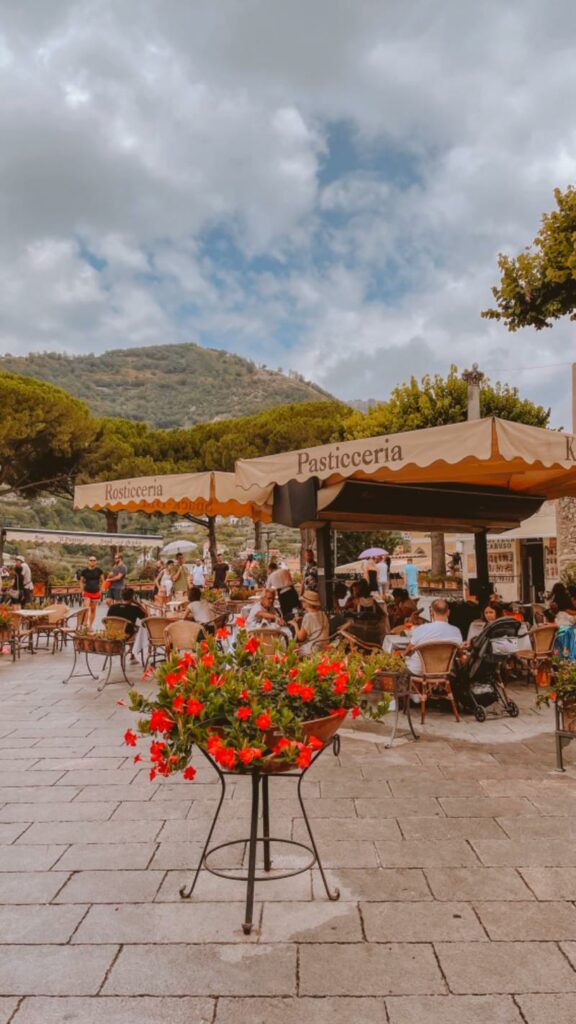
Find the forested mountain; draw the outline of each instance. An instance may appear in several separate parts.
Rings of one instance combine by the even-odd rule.
[[[183,344],[112,350],[99,355],[65,355],[58,353],[35,353],[21,357],[9,355],[0,356],[0,371],[32,377],[58,385],[85,402],[96,415],[122,417],[145,422],[158,427],[184,427],[219,418],[228,418],[252,414],[278,405],[330,398],[326,392],[298,375],[289,375],[260,366],[231,353],[187,343]]]

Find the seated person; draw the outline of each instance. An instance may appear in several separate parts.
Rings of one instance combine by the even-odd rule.
[[[549,607],[553,614],[555,624],[559,626],[571,626],[576,624],[576,610],[573,606],[571,597],[567,591],[558,589],[551,599]]]
[[[143,606],[134,600],[134,592],[132,588],[126,587],[122,593],[122,601],[113,604],[108,608],[107,618],[113,617],[127,620],[129,624],[126,631],[127,637],[133,637],[138,629],[138,624],[139,620],[146,618],[147,614]],[[130,659],[133,663],[137,660],[132,652]]]
[[[343,626],[350,621],[350,614],[346,613],[345,609],[349,596],[348,588],[344,582],[337,582],[334,587],[333,594],[333,610],[329,615],[329,634],[333,635]]]
[[[300,653],[307,655],[323,648],[329,637],[329,623],[327,615],[322,611],[318,593],[306,590],[301,597],[301,601],[304,608],[304,615],[300,622],[295,619],[289,624],[293,626],[296,641],[300,644]]]
[[[246,629],[248,630],[271,626],[276,626],[280,627],[284,625],[284,621],[280,615],[276,613],[274,606],[275,595],[275,591],[271,589],[265,589],[259,601],[253,603],[246,620]]]
[[[212,605],[206,600],[202,598],[201,589],[195,585],[189,589],[188,595],[189,603],[184,618],[203,625],[208,625],[213,622],[216,617]]]
[[[402,588],[396,588],[393,590],[394,604],[390,611],[391,627],[403,626],[405,622],[410,621],[411,617],[417,612],[417,605],[409,596],[408,591]]]
[[[446,600],[439,598],[433,600],[430,607],[431,621],[423,625],[413,627],[410,644],[406,651],[407,656],[406,663],[409,670],[412,674],[419,674],[423,669],[422,661],[418,652],[415,648],[423,644],[438,641],[447,641],[462,645],[462,636],[460,630],[449,623],[449,606]]]
[[[344,605],[344,610],[349,613],[356,614],[357,609],[360,596],[360,582],[356,580],[351,583],[348,597]]]
[[[493,603],[488,603],[482,610],[481,617],[473,621],[470,625],[467,635],[467,643],[474,639],[482,633],[486,625],[494,621],[502,616],[502,609],[501,605]]]
[[[356,612],[357,617],[363,619],[380,619],[382,612],[379,604],[374,598],[370,589],[370,585],[366,579],[361,579],[358,584],[359,596],[357,601]]]

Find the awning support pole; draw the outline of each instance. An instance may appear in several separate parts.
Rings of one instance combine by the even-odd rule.
[[[331,527],[327,524],[316,530],[318,574],[318,586],[321,603],[324,610],[328,612],[332,609],[333,597],[333,583],[334,571],[331,542]]]
[[[476,572],[479,591],[478,596],[481,605],[488,601],[490,594],[490,584],[488,566],[487,531],[483,530],[475,534],[474,538],[475,544],[476,566]]]

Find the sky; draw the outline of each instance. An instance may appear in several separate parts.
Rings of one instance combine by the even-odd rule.
[[[535,237],[542,212],[554,207],[553,189],[576,182],[576,122],[572,113],[576,84],[576,5],[570,0],[441,0],[193,0],[0,0],[0,352],[64,351],[71,354],[187,340],[237,353],[274,368],[294,369],[344,399],[385,399],[394,385],[411,377],[479,364],[490,377],[516,384],[524,395],[552,408],[552,424],[571,426],[569,362],[576,357],[574,324],[561,320],[551,330],[508,333],[503,325],[479,318],[498,280],[497,253],[516,253]]]

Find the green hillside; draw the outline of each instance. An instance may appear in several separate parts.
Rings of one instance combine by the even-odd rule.
[[[69,356],[57,353],[37,353],[22,357],[0,356],[0,371],[33,377],[59,386],[86,403],[95,415],[118,416],[149,423],[159,427],[183,427],[210,420],[252,414],[277,405],[330,398],[328,394],[298,375],[287,375],[253,363],[236,355],[188,343],[184,344],[113,350],[102,354]]]

